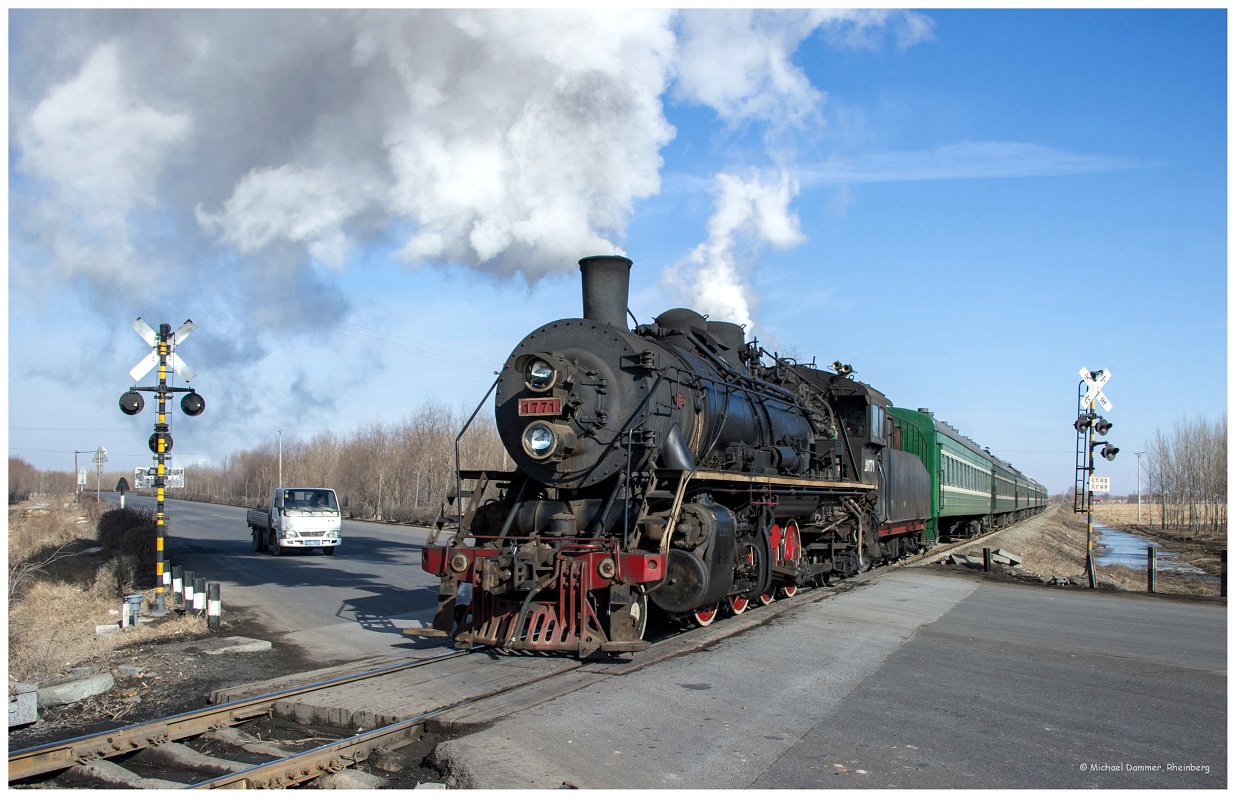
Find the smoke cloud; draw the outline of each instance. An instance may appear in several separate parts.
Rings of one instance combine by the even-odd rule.
[[[344,300],[328,297],[331,276],[349,268],[360,251],[377,246],[408,266],[461,266],[534,282],[549,273],[572,270],[581,254],[618,251],[637,202],[661,192],[662,150],[677,134],[664,115],[667,101],[710,108],[730,130],[756,125],[766,138],[766,162],[734,165],[714,178],[716,208],[707,240],[668,271],[665,280],[687,292],[686,300],[748,324],[752,316],[745,282],[763,245],[790,247],[803,241],[790,205],[798,193],[792,154],[793,137],[818,129],[825,96],[791,60],[804,38],[818,33],[843,46],[869,46],[879,32],[892,31],[902,45],[931,33],[924,17],[896,12],[375,10],[371,11],[57,11],[11,12],[12,279],[33,290],[53,282],[79,284],[106,303],[120,291],[139,297],[157,290],[147,276],[158,268],[164,289],[205,279],[265,287],[300,277],[320,294],[301,301],[318,311],[345,312]],[[306,309],[290,301],[283,308],[271,324],[295,325]]]

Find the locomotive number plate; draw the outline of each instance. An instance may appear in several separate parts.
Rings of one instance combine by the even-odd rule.
[[[544,416],[559,415],[561,411],[561,398],[525,398],[519,400],[518,416]]]

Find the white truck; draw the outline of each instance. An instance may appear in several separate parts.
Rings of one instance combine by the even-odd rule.
[[[341,540],[341,507],[346,507],[348,502],[345,496],[341,505],[331,488],[284,487],[273,490],[268,510],[248,510],[247,521],[252,533],[252,545],[255,552],[269,551],[277,556],[295,549],[321,548],[324,554],[333,555]]]

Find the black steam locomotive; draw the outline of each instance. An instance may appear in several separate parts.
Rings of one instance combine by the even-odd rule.
[[[835,362],[831,371],[770,355],[733,323],[709,320],[690,309],[674,309],[631,331],[626,322],[631,261],[617,255],[582,259],[584,317],[555,320],[530,333],[513,351],[496,381],[496,426],[516,468],[509,472],[460,471],[458,484],[471,486],[447,509],[423,550],[423,568],[442,578],[433,634],[454,637],[456,645],[588,654],[640,650],[651,610],[699,626],[729,613],[906,556],[921,549],[931,508],[931,480],[920,458],[901,449],[885,396],[850,376],[850,367]],[[459,525],[444,543],[437,542],[451,520]],[[456,613],[457,597],[470,608]]]

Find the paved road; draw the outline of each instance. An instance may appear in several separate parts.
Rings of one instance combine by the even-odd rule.
[[[853,591],[811,604],[702,651],[598,684],[500,720],[491,727],[439,748],[472,785],[481,788],[555,788],[567,781],[582,788],[1115,788],[1225,788],[1226,782],[1226,607],[1152,597],[1055,590],[907,569],[881,575]]]
[[[270,638],[277,643],[301,646],[308,659],[323,663],[382,654],[403,654],[429,650],[432,646],[403,637],[393,620],[417,620],[428,624],[436,607],[437,582],[420,568],[420,547],[427,535],[427,529],[347,520],[343,521],[343,541],[334,557],[315,550],[277,557],[253,551],[244,508],[171,500],[166,501],[168,570],[176,564],[221,585],[224,619],[243,617],[255,621],[270,632]],[[126,496],[126,506],[154,506],[153,498]]]

